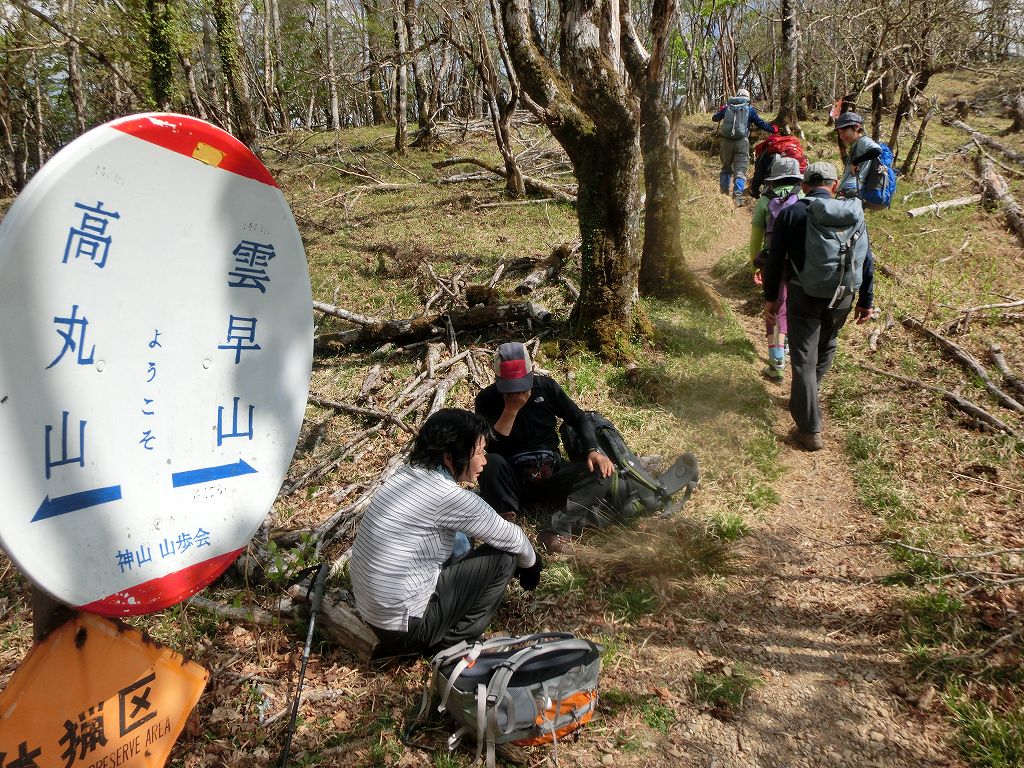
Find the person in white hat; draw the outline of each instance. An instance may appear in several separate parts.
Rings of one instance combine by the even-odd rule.
[[[754,283],[762,286],[762,270],[769,249],[776,219],[780,212],[802,198],[800,165],[797,159],[778,155],[773,161],[768,175],[765,180],[765,189],[758,199],[752,214],[751,233],[749,249],[754,269]],[[784,378],[787,328],[786,302],[787,280],[783,279],[779,286],[777,315],[773,317],[766,316],[765,323],[768,351],[767,364],[762,373],[771,381],[782,382]]]
[[[749,167],[750,143],[749,136],[751,123],[770,134],[778,132],[778,128],[762,119],[750,102],[750,93],[746,88],[740,88],[737,93],[718,109],[711,118],[713,122],[719,123],[721,168],[720,177],[720,189],[723,194],[730,195],[730,183],[736,206],[745,205],[746,174]]]

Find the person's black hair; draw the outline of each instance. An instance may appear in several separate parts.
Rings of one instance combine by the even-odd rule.
[[[444,459],[446,455],[451,459],[453,476],[457,479],[465,472],[475,451],[480,437],[487,438],[490,433],[490,427],[487,421],[477,414],[462,409],[448,408],[439,410],[428,418],[415,438],[409,461],[414,465],[433,469],[444,464]]]

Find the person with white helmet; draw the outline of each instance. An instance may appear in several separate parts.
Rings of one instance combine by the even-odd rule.
[[[745,199],[746,176],[749,165],[750,144],[749,137],[751,123],[768,133],[778,133],[778,128],[762,119],[750,102],[750,93],[746,88],[740,88],[734,97],[728,99],[711,118],[713,122],[721,123],[719,131],[721,137],[720,154],[722,165],[720,176],[720,189],[723,194],[730,194],[730,186],[737,207],[744,205]]]

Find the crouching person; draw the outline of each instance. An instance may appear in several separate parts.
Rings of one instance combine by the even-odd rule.
[[[543,564],[522,530],[499,516],[483,499],[458,484],[475,483],[486,462],[485,448],[489,429],[487,422],[469,411],[445,408],[429,417],[416,437],[410,458],[374,495],[362,519],[353,546],[350,570],[355,607],[381,638],[377,656],[431,654],[459,642],[477,640],[486,629],[514,575],[526,590],[536,588]],[[482,542],[459,560],[451,556],[459,532]]]

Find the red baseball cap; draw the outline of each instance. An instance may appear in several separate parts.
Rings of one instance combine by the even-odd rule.
[[[533,365],[529,354],[524,345],[517,342],[511,342],[500,345],[494,359],[495,384],[499,392],[506,393],[524,392],[532,389],[534,380]]]

